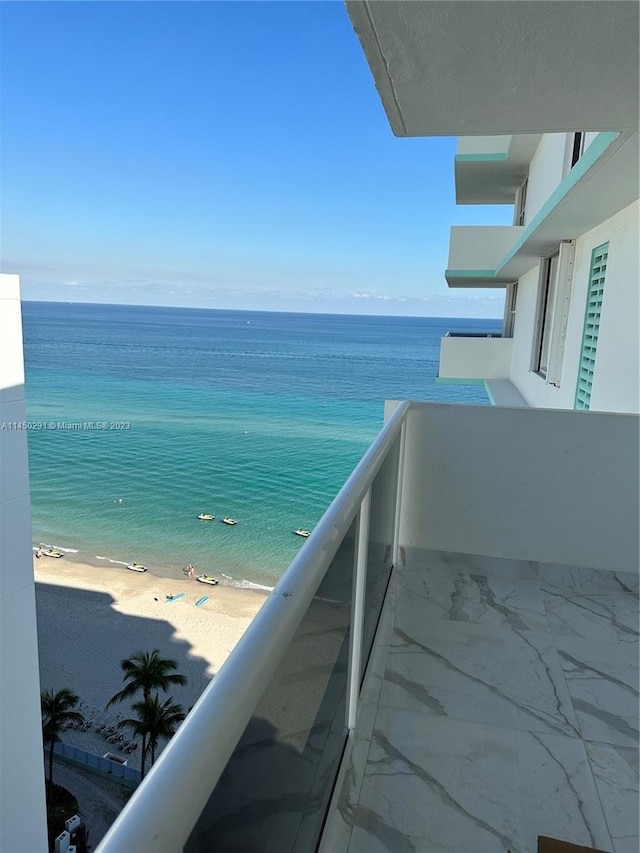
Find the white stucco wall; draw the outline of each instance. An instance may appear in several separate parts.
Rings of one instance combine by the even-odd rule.
[[[581,349],[592,249],[609,241],[609,252],[591,402],[592,411],[640,412],[640,357],[638,239],[638,201],[577,239],[560,387],[546,384],[545,380],[530,370],[533,347],[538,295],[539,267],[519,279],[510,379],[531,406],[573,409]]]
[[[636,202],[602,225],[585,235],[578,243],[576,273],[583,294],[578,298],[585,304],[592,249],[608,241],[609,252],[590,406],[591,411],[640,412],[640,323],[639,216],[640,204]],[[580,343],[583,335],[580,327]]]
[[[513,337],[512,355],[509,379],[515,386],[530,405],[537,405],[535,401],[538,397],[536,393],[538,389],[536,383],[541,383],[540,379],[529,372],[530,370],[534,328],[537,306],[537,295],[539,275],[538,265],[519,280],[518,287]],[[547,407],[555,407],[550,401]]]
[[[407,427],[400,541],[407,548],[435,549],[496,557],[633,572],[638,572],[638,502],[637,476],[639,461],[639,416],[585,412],[471,406],[456,404],[424,403],[411,405]]]
[[[600,133],[597,131],[590,131],[585,133],[585,138],[584,151],[586,151],[591,144],[597,137]]]
[[[441,345],[438,376],[442,379],[505,379],[509,378],[512,346],[514,341],[510,338],[468,337],[442,337]]]
[[[36,617],[31,530],[29,483],[26,430],[10,428],[6,425],[26,420],[21,318],[18,275],[0,275],[0,851],[8,853],[40,853],[47,850],[43,752],[42,747]]]
[[[528,225],[551,195],[563,178],[567,135],[563,133],[543,134],[530,165],[525,212],[525,226]]]

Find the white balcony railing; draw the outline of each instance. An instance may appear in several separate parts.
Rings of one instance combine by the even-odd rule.
[[[143,853],[211,850],[232,841],[235,849],[292,851],[315,849],[349,732],[355,725],[358,696],[392,566],[397,563],[405,426],[409,403],[401,403],[364,456],[225,663],[98,847],[99,853]]]

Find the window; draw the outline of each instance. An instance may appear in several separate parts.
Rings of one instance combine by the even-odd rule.
[[[539,305],[538,326],[538,343],[536,355],[534,362],[534,370],[546,379],[548,369],[552,328],[558,276],[559,252],[543,262],[543,274]]]
[[[570,168],[572,168],[578,161],[584,152],[586,134],[583,132],[578,132],[573,134],[572,150],[571,153]]]
[[[517,192],[516,197],[514,224],[522,227],[525,223],[526,202],[528,182],[528,179],[525,180]]]
[[[507,286],[505,302],[505,309],[503,321],[503,329],[502,336],[506,338],[513,337],[514,331],[516,307],[518,282]]]
[[[592,387],[604,286],[608,256],[608,242],[594,249],[592,253],[591,268],[585,315],[582,346],[575,400],[575,409],[582,410],[589,410]]]
[[[531,369],[540,375],[550,385],[560,386],[565,340],[568,321],[575,248],[574,241],[563,241],[555,254],[542,261],[539,292],[537,320]]]

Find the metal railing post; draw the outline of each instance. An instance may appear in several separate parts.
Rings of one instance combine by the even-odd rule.
[[[396,493],[392,556],[392,564],[395,569],[399,562],[399,537],[401,514],[401,504],[403,483],[407,422],[406,416],[401,427],[400,440]]]
[[[347,716],[347,724],[349,731],[354,731],[356,723],[360,686],[360,672],[361,668],[367,568],[369,528],[371,497],[371,489],[365,495],[361,504],[358,516],[354,574],[352,618],[351,622]]]

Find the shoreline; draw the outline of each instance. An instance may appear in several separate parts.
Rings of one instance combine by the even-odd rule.
[[[32,549],[34,556],[34,570],[45,560],[57,566],[61,566],[65,563],[72,563],[84,570],[88,569],[114,571],[124,570],[130,575],[134,573],[126,569],[127,562],[104,556],[95,555],[91,556],[90,552],[84,552],[78,549],[50,544],[46,546],[58,549],[63,552],[64,556],[58,559],[43,556],[38,559],[35,555],[38,545],[33,544]],[[218,578],[220,587],[236,589],[245,589],[269,593],[276,587],[250,581],[245,579],[235,579],[217,570],[199,568],[196,564],[195,569],[196,575],[201,574],[213,575]],[[190,580],[186,575],[186,566],[181,569],[155,565],[142,574],[161,580]],[[38,543],[44,547],[46,543]]]
[[[124,703],[104,712],[104,705],[122,686],[121,660],[137,652],[159,649],[162,655],[177,661],[177,671],[186,676],[188,683],[171,689],[170,695],[188,711],[218,671],[268,597],[267,591],[225,585],[209,586],[183,576],[156,576],[150,572],[136,573],[127,570],[100,572],[92,565],[66,556],[61,559],[46,557],[34,558],[41,690],[69,688],[78,695],[82,703],[81,712],[95,723],[87,732],[71,729],[63,732],[63,742],[100,755],[114,749],[95,730],[99,722],[114,723],[130,715],[130,706]],[[127,756],[130,766],[139,767],[139,750]],[[166,595],[185,594],[172,602],[166,602]],[[209,596],[202,606],[196,607],[194,602],[204,596]]]

